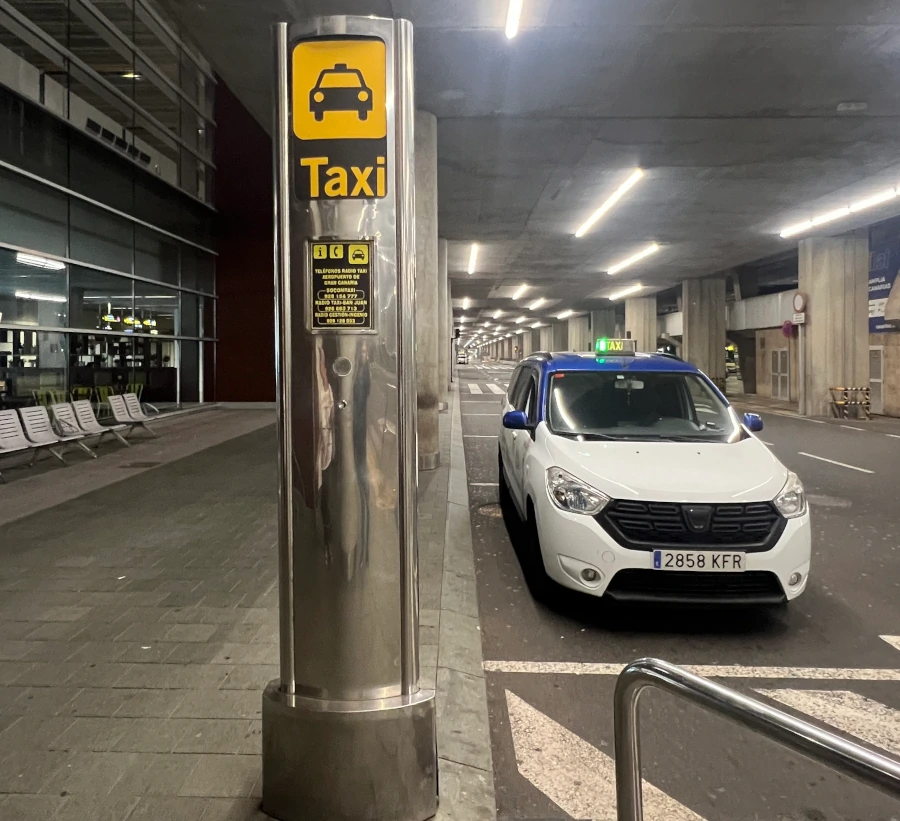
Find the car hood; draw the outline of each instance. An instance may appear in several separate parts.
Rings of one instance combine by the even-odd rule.
[[[546,443],[553,464],[569,472],[613,498],[674,502],[710,502],[733,503],[772,500],[784,486],[789,472],[757,438],[749,438],[733,444],[713,443],[577,441],[552,435],[544,428]]]

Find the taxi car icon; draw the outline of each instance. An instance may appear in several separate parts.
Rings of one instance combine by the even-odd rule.
[[[367,85],[361,72],[357,69],[350,68],[344,63],[336,63],[333,68],[321,70],[314,87],[310,92],[309,104],[311,112],[317,122],[321,122],[327,112],[356,112],[360,120],[365,121],[372,110],[372,91]]]
[[[368,254],[366,248],[355,247],[357,248],[352,249],[350,255],[350,262],[363,264],[368,262]]]

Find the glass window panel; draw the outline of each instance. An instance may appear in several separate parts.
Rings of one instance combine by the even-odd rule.
[[[24,330],[0,330],[0,404],[1,409],[21,407],[38,402],[45,404],[66,400],[67,337],[64,333]]]
[[[199,377],[199,343],[190,341],[180,341],[181,357],[180,375],[181,385],[181,403],[196,403],[200,402]]]
[[[136,275],[177,285],[179,277],[179,244],[156,232],[137,226],[135,230],[135,271]]]
[[[205,297],[201,298],[202,306],[202,318],[203,322],[202,329],[202,336],[205,338],[215,338],[216,334],[215,323],[215,299]]]
[[[72,334],[70,344],[69,375],[69,387],[72,394],[80,398],[91,398],[100,405],[102,415],[109,412],[104,404],[109,393],[124,393],[133,382],[134,358],[134,338],[109,335],[93,334]]]
[[[71,226],[70,231],[70,256],[74,259],[129,273],[132,271],[134,234],[134,225],[129,221],[92,206],[73,200],[70,211]]]
[[[67,197],[45,186],[0,168],[0,241],[41,252],[62,256],[66,256]]]
[[[216,347],[214,343],[210,342],[201,343],[203,363],[203,378],[204,392],[202,398],[204,402],[212,402],[216,400],[215,361]]]
[[[63,123],[38,107],[28,103],[8,89],[0,86],[0,159],[54,182],[65,185],[68,178],[68,139],[69,131]]]
[[[151,403],[158,407],[169,405],[174,406],[177,402],[177,387],[178,374],[176,358],[176,341],[171,339],[155,339],[134,337],[134,366],[132,380],[132,391],[140,396],[141,401]]]
[[[125,278],[76,266],[70,266],[70,327],[124,332],[133,328],[133,321],[129,324],[128,319],[133,319],[133,309],[132,280]]]
[[[134,175],[139,173],[123,151],[121,157],[93,138],[73,130],[71,134],[70,179],[64,184],[73,190],[125,213],[132,214],[134,207]]]
[[[142,281],[135,280],[135,296],[134,331],[159,335],[174,335],[178,333],[179,297],[179,292],[174,290]]]
[[[50,327],[65,327],[67,310],[66,281],[66,267],[63,263],[37,255],[0,249],[0,323]]]
[[[190,293],[182,292],[181,297],[181,335],[196,337],[200,335],[199,302],[199,297]]]

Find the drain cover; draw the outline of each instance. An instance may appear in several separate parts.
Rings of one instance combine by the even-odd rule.
[[[144,462],[135,462],[126,464],[121,466],[122,469],[143,469],[156,467],[162,464],[162,462],[154,461],[148,461]]]
[[[485,504],[478,507],[478,512],[483,516],[495,518],[502,518],[503,514],[499,504]]]

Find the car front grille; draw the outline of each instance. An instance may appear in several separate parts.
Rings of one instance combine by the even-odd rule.
[[[616,573],[604,595],[617,601],[630,602],[642,602],[708,604],[738,603],[743,604],[776,604],[785,601],[784,592],[775,574],[767,571],[751,571],[739,573],[690,572],[643,569],[626,569]]]
[[[712,549],[721,548],[738,549],[748,552],[763,552],[772,548],[778,541],[787,523],[770,502],[701,505],[625,500],[613,500],[595,519],[619,544],[628,549],[648,551],[663,548],[687,549]]]

